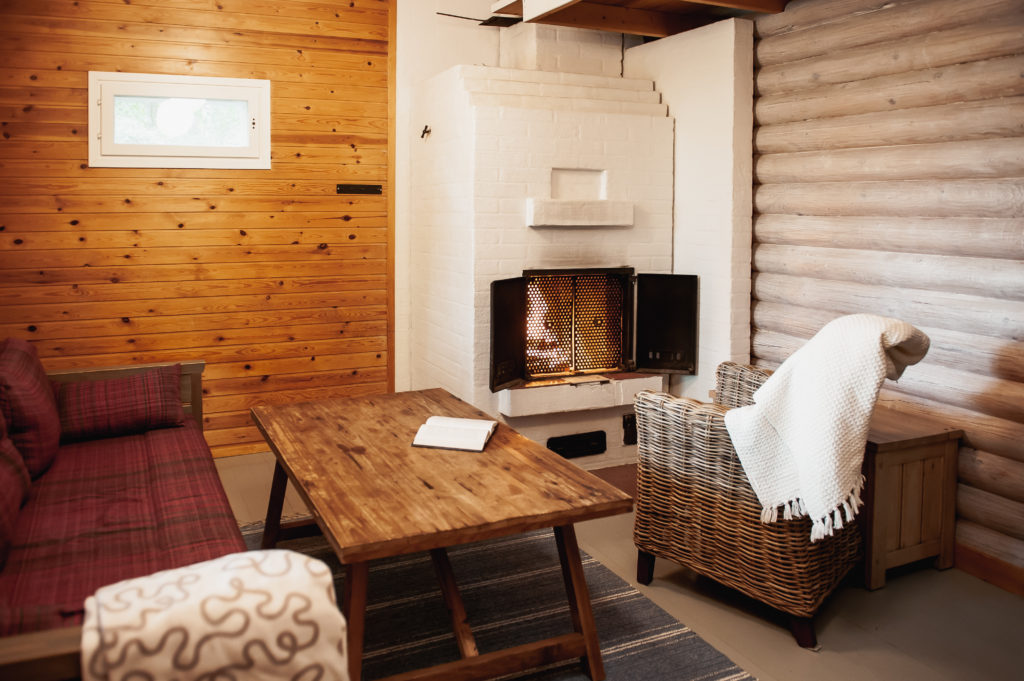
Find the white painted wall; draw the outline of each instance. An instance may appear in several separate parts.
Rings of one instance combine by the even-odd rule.
[[[426,121],[412,120],[411,112],[417,91],[423,82],[455,65],[465,64],[498,65],[499,27],[480,27],[476,22],[437,15],[441,12],[483,19],[489,16],[491,0],[396,0],[397,10],[395,184],[395,239],[396,279],[395,346],[396,390],[410,390],[410,292],[412,284],[410,264],[411,237],[415,228],[410,213],[411,164],[410,153]]]
[[[432,131],[427,137],[416,137],[411,156],[410,189],[412,228],[409,238],[410,313],[409,318],[411,345],[409,355],[410,388],[442,387],[458,396],[470,395],[473,388],[466,360],[473,352],[474,305],[475,198],[474,159],[476,122],[456,66],[426,81],[414,101],[413,113],[429,123]]]
[[[700,278],[700,321],[697,376],[673,379],[672,392],[703,400],[714,385],[714,370],[722,360],[749,362],[752,183],[753,23],[743,19],[731,19],[625,50],[624,75],[629,78],[652,78],[675,121],[675,183],[673,273],[697,274]]]
[[[522,22],[502,30],[500,41],[500,65],[507,68],[526,69],[618,77],[622,75],[623,35],[616,33]],[[631,37],[628,43],[633,44],[636,40]]]

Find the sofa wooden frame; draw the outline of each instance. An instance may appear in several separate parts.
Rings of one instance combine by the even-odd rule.
[[[74,626],[0,638],[0,677],[6,681],[61,681],[81,678],[81,626]],[[178,362],[170,362],[58,371],[48,373],[48,377],[53,381],[61,383],[88,380],[97,380],[123,377],[158,367],[180,364],[182,373],[181,388],[182,405],[186,414],[192,416],[202,429],[202,387],[201,378],[205,365],[203,359]]]

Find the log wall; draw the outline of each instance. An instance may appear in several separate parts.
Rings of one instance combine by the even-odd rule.
[[[188,359],[205,359],[205,428],[215,456],[267,450],[247,411],[255,404],[387,391],[390,385],[391,245],[388,174],[391,2],[378,0],[4,0],[0,8],[0,334],[33,340],[49,369]],[[272,170],[180,170],[89,168],[87,164],[87,74],[89,70],[267,79],[271,80]],[[384,184],[384,196],[337,195],[336,183]]]
[[[763,16],[756,23],[754,283],[752,356],[757,363],[776,366],[830,320],[841,314],[867,312],[903,318],[924,330],[933,341],[924,362],[908,369],[898,384],[888,382],[880,400],[887,406],[940,419],[966,431],[959,462],[957,565],[1017,592],[1024,590],[1024,197],[1024,4],[1017,0],[792,0],[782,14]]]

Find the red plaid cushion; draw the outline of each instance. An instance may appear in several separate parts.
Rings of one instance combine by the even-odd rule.
[[[50,466],[57,452],[60,436],[60,424],[53,392],[33,345],[22,339],[8,338],[0,348],[0,413],[6,421],[9,435],[32,477],[37,477]]]
[[[207,444],[198,425],[189,418],[183,427],[152,430],[143,434],[66,444],[47,474],[33,485],[31,496],[20,512],[6,565],[0,576],[0,636],[81,623],[84,599],[105,584],[246,550]]]
[[[21,456],[8,436],[4,419],[0,415],[0,568],[2,568],[6,559],[18,513],[28,493],[30,483],[28,474]]]
[[[181,402],[180,365],[176,365],[156,368],[122,378],[66,383],[60,386],[58,402],[62,440],[67,441],[91,439],[143,432],[149,430],[183,424],[185,418]]]

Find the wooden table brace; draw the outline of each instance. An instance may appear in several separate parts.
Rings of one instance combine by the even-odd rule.
[[[449,611],[453,629],[458,647],[463,658],[473,657],[479,655],[477,645],[467,620],[467,616],[463,602],[454,578],[452,567],[445,548],[430,550],[431,556],[438,578],[445,604]]]
[[[585,645],[580,634],[573,633],[551,638],[469,658],[390,676],[380,681],[483,681],[523,670],[535,668],[579,657],[585,653]]]
[[[474,681],[497,677],[519,670],[537,667],[575,658],[579,659],[592,681],[602,681],[605,677],[593,615],[578,546],[573,525],[554,528],[555,536],[574,632],[510,648],[480,655],[467,620],[465,608],[457,586],[447,552],[443,549],[431,550],[430,554],[437,573],[444,601],[450,612],[456,640],[463,659],[388,677],[383,681]],[[360,679],[362,664],[362,649],[365,626],[366,592],[368,584],[368,567],[366,562],[347,565],[342,610],[348,623],[348,657],[350,678],[354,681]]]

